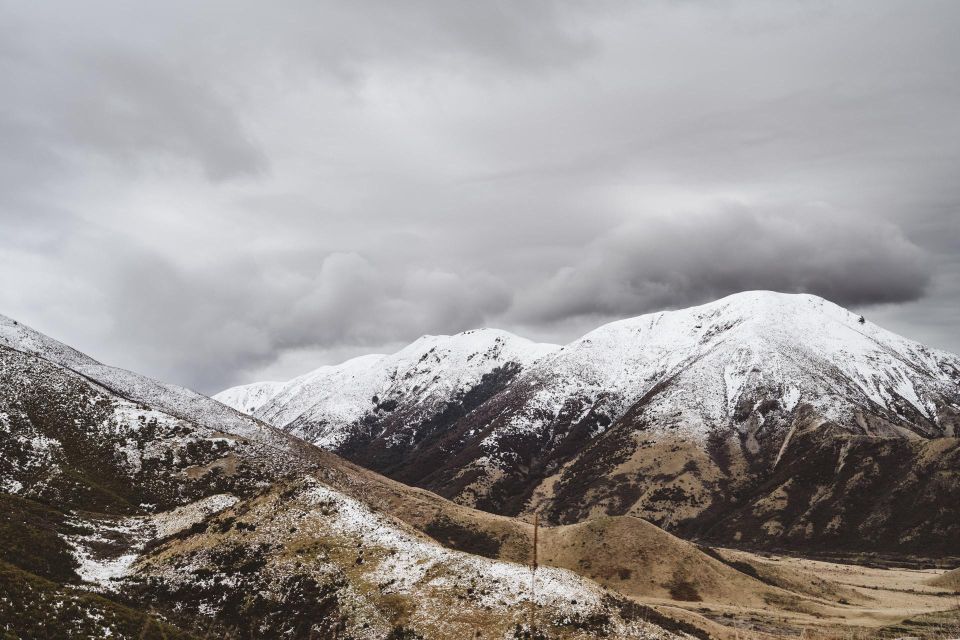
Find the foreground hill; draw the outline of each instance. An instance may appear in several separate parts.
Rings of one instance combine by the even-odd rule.
[[[895,335],[844,309],[815,296],[748,292],[689,309],[652,314],[608,324],[561,348],[539,346],[490,330],[420,341],[393,357],[375,356],[324,369],[282,386],[274,393],[262,388],[253,415],[330,449],[366,467],[482,509],[508,515],[540,510],[554,523],[573,523],[600,515],[638,515],[676,532],[732,543],[809,548],[830,544],[839,548],[951,553],[947,540],[960,533],[960,358]],[[461,345],[493,334],[514,347],[483,359],[489,339],[466,350]],[[238,393],[230,389],[217,397],[227,402]]]
[[[529,553],[528,531],[510,520],[484,526],[489,517],[365,471],[203,396],[103,364],[0,315],[0,586],[0,628],[16,637],[286,637],[419,638],[510,637],[527,621],[530,571],[514,561]],[[674,634],[646,620],[652,612],[566,569],[546,567],[537,572],[536,625],[556,638],[669,638]],[[451,547],[473,547],[478,535],[485,557]],[[455,537],[444,547],[437,539]]]

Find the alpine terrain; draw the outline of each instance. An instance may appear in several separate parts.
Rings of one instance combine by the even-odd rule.
[[[0,315],[0,631],[4,638],[499,638],[530,637],[530,625],[553,638],[671,638],[696,628],[663,615],[562,566],[578,567],[576,549],[537,571],[531,592],[530,524],[477,512],[363,470],[207,397],[101,363]],[[692,549],[693,558],[710,559]]]
[[[462,504],[507,516],[538,512],[552,524],[571,524],[606,515],[634,515],[681,535],[727,544],[821,550],[954,553],[960,527],[960,358],[886,331],[862,317],[817,296],[752,291],[683,310],[654,313],[607,324],[564,346],[537,344],[502,331],[483,329],[450,336],[425,336],[396,354],[367,356],[317,370],[285,383],[258,383],[226,390],[216,399],[391,478],[428,489]]]

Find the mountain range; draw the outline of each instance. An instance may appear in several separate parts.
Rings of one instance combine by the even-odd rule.
[[[495,329],[424,337],[394,355],[368,355],[282,383],[259,383],[225,391],[216,399],[105,365],[8,317],[0,316],[0,632],[16,638],[343,638],[391,640],[466,638],[731,638],[742,609],[818,619],[847,616],[851,607],[876,607],[872,594],[803,569],[759,561],[757,555],[710,546],[948,556],[959,533],[958,358],[889,333],[861,317],[813,296],[749,292],[690,309],[643,316],[606,325],[565,346],[538,344]],[[954,571],[920,585],[934,600],[956,585]],[[539,515],[538,570],[531,572],[535,514]]]
[[[0,318],[0,630],[14,638],[352,638],[389,639],[531,636],[529,602],[533,597],[535,627],[555,638],[667,638],[685,635],[686,626],[568,569],[582,549],[536,571],[536,594],[531,597],[530,525],[473,511],[366,471],[208,397],[100,363],[7,317]]]
[[[950,552],[950,538],[960,534],[960,384],[960,358],[899,336],[818,296],[756,291],[736,294],[702,306],[645,315],[605,325],[564,346],[535,343],[503,331],[484,329],[448,336],[424,336],[396,354],[366,356],[316,370],[285,383],[265,382],[227,389],[214,398],[390,478],[434,491],[459,503],[503,515],[541,514],[551,524],[571,524],[602,515],[636,515],[681,535],[722,543],[801,549]]]

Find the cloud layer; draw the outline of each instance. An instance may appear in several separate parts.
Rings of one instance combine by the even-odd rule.
[[[736,203],[720,203],[713,209],[650,219],[617,227],[590,244],[575,262],[558,270],[544,285],[518,303],[518,315],[534,322],[557,322],[580,316],[607,318],[632,315],[665,308],[689,305],[741,291],[762,289],[816,294],[846,306],[910,302],[922,297],[931,278],[931,269],[921,249],[892,224],[815,207],[786,210],[747,207]]]
[[[419,336],[492,324],[540,339],[566,341],[607,320],[755,288],[813,292],[864,311],[893,330],[959,352],[960,306],[960,95],[960,4],[946,0],[801,3],[724,0],[720,2],[361,2],[84,3],[0,3],[0,275],[0,310],[105,360],[206,391],[265,377],[283,378],[360,352],[391,350]]]

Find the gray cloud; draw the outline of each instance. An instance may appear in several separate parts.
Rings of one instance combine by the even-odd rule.
[[[811,291],[864,311],[896,331],[956,351],[960,285],[960,87],[960,4],[946,0],[863,0],[840,4],[723,0],[719,2],[405,2],[160,3],[24,3],[0,2],[0,310],[103,359],[206,391],[261,377],[286,377],[356,353],[394,349],[424,333],[453,332],[484,324],[558,342],[624,315],[700,302],[744,288]]]
[[[208,178],[215,181],[247,174],[255,175],[265,170],[267,162],[262,152],[247,137],[233,111],[204,85],[186,79],[174,69],[167,69],[155,62],[126,55],[98,55],[86,61],[86,78],[97,85],[97,91],[77,92],[76,101],[61,113],[63,130],[75,144],[123,164],[156,158],[162,161],[193,159],[200,165]]]
[[[111,331],[119,343],[126,345],[126,359],[151,363],[151,373],[164,377],[182,377],[183,349],[190,350],[194,367],[189,373],[189,383],[200,388],[215,388],[225,381],[240,381],[274,360],[280,352],[309,349],[318,345],[339,347],[342,353],[363,353],[428,332],[439,333],[449,328],[477,326],[508,309],[511,294],[503,283],[485,273],[459,274],[436,269],[415,267],[387,268],[355,253],[334,253],[318,258],[315,264],[304,267],[293,265],[261,270],[240,262],[224,265],[200,275],[177,268],[162,258],[138,248],[128,259],[129,267],[121,272],[104,271],[101,282],[107,289],[111,315],[121,320]],[[179,350],[169,351],[170,343],[179,345]]]
[[[817,207],[785,211],[767,208],[752,208],[736,203],[719,203],[713,210],[683,213],[613,229],[576,256],[576,262],[557,271],[547,282],[518,303],[517,315],[526,322],[558,322],[578,316],[605,317],[628,316],[661,309],[694,304],[744,290],[765,289],[788,292],[810,292],[847,306],[915,301],[923,296],[931,278],[931,267],[920,248],[906,239],[896,226]]]
[[[244,132],[233,110],[204,85],[187,79],[175,69],[165,68],[160,62],[139,58],[137,54],[112,52],[74,53],[61,68],[46,70],[42,59],[32,59],[24,52],[8,61],[8,89],[12,98],[0,116],[0,130],[5,131],[4,181],[23,188],[52,174],[70,170],[67,166],[81,163],[88,154],[114,163],[117,170],[162,169],[164,164],[194,161],[214,181],[239,175],[260,173],[266,169],[266,158]],[[22,65],[36,65],[38,78],[22,70]]]

